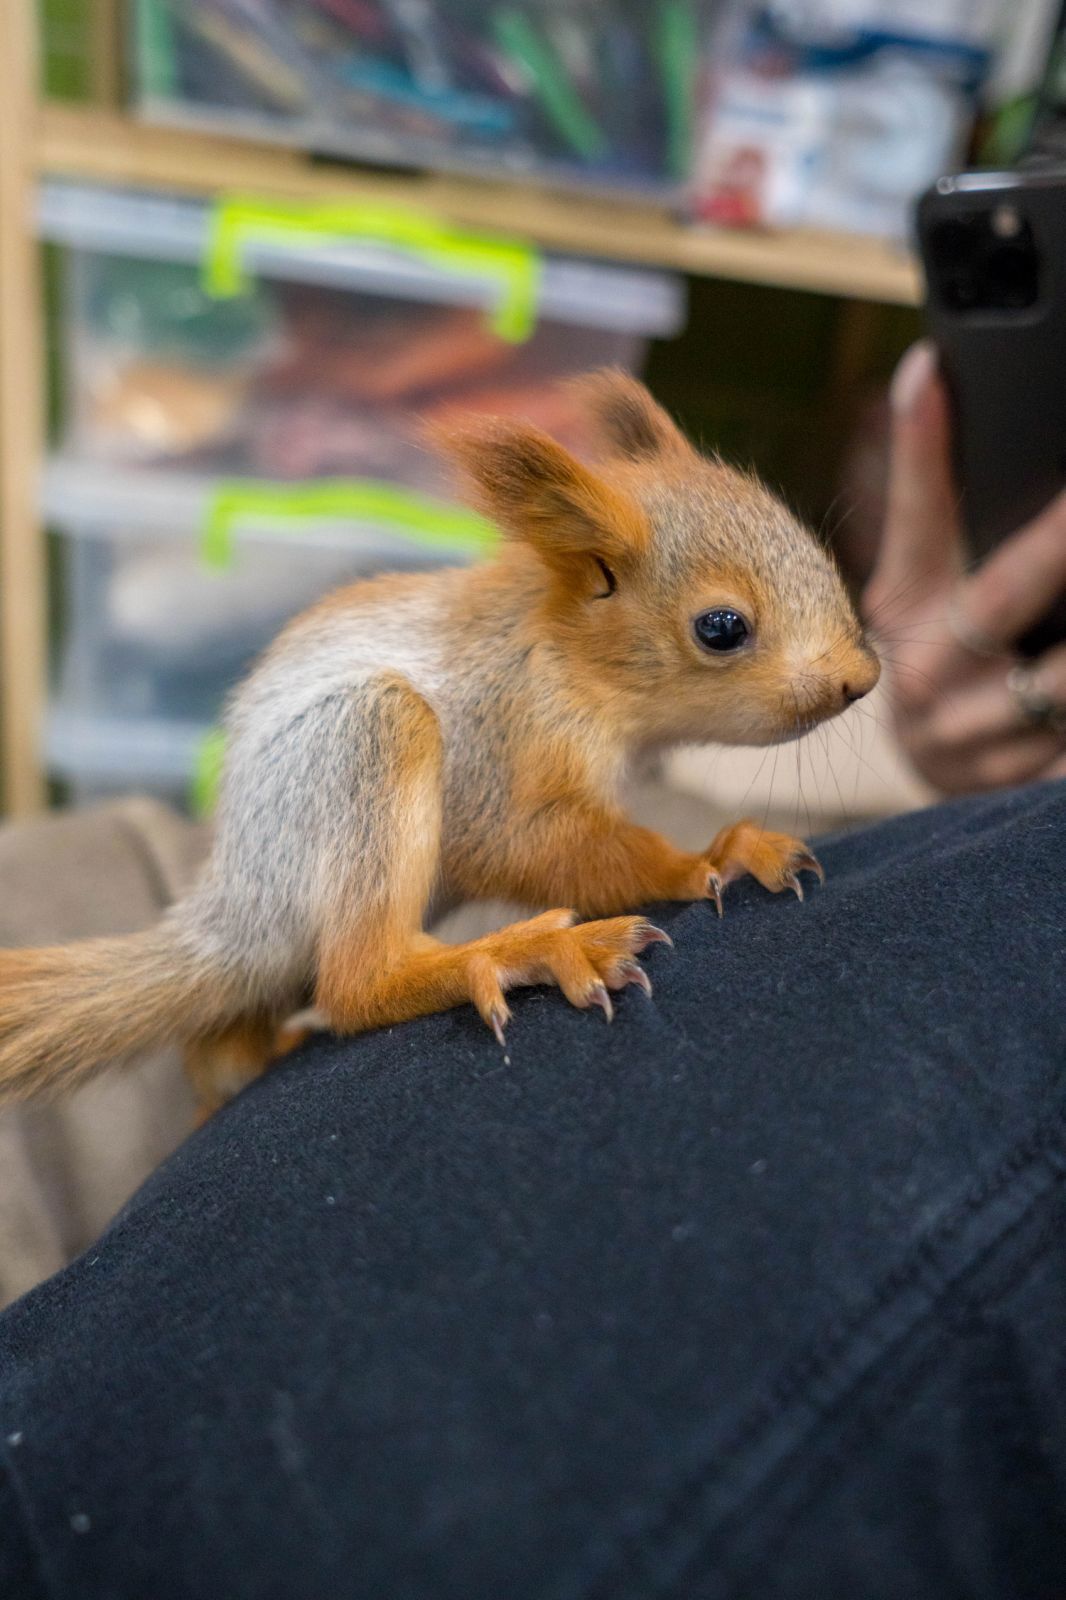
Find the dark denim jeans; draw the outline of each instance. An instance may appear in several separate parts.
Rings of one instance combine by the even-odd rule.
[[[612,1028],[546,990],[517,996],[507,1059],[469,1008],[349,1041],[319,1041],[264,1078],[176,1152],[85,1256],[0,1317],[0,1596],[71,1600],[356,1600],[826,1600],[1053,1599],[1066,1595],[1066,784],[947,805],[825,844],[828,886],[801,903],[738,885],[721,924],[707,904],[664,912],[677,947],[649,952],[655,999],[627,990]]]

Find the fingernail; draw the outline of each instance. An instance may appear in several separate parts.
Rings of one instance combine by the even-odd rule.
[[[898,364],[890,388],[890,403],[893,411],[898,415],[905,415],[913,409],[919,397],[930,381],[935,371],[936,361],[934,348],[929,340],[921,340],[910,347]]]

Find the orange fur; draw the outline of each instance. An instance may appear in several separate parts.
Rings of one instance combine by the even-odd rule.
[[[274,1020],[248,1018],[221,1033],[189,1044],[184,1055],[184,1065],[197,1099],[199,1121],[203,1121],[256,1077],[274,1060],[298,1043],[297,1039],[282,1042]]]
[[[744,821],[722,831],[704,852],[685,852],[625,817],[614,798],[630,755],[684,741],[763,745],[803,732],[873,686],[879,672],[830,558],[758,480],[697,454],[639,383],[620,373],[598,373],[573,387],[607,459],[592,469],[541,432],[520,422],[477,419],[435,430],[505,538],[497,558],[477,568],[376,578],[329,595],[286,628],[233,700],[215,856],[194,892],[149,934],[44,952],[0,952],[0,1096],[62,1088],[162,1037],[191,1042],[189,1066],[203,1103],[211,1108],[299,1038],[307,1016],[345,1032],[386,1025],[470,1000],[502,1038],[510,987],[553,982],[573,1004],[610,1010],[610,990],[647,981],[635,957],[660,934],[632,910],[653,901],[713,899],[721,912],[723,887],[748,872],[770,891],[801,891],[800,872],[821,870],[803,842]],[[435,911],[464,901],[501,898],[555,909],[465,945],[444,947],[424,931]],[[751,648],[723,656],[706,648],[695,619],[720,607],[742,614]]]
[[[470,1001],[503,1042],[503,1029],[510,1016],[504,995],[509,988],[544,983],[556,983],[573,1006],[599,1006],[611,1015],[607,992],[637,981],[651,990],[634,958],[649,944],[666,938],[643,918],[632,916],[575,925],[576,914],[569,910],[554,910],[464,944],[449,946],[415,939],[404,956],[389,967],[367,966],[355,974],[342,1020],[353,1031],[405,1021]]]
[[[218,1029],[230,1017],[231,999],[227,981],[170,939],[166,925],[124,938],[88,940],[57,948],[0,951],[0,1098],[37,1094],[55,1094],[78,1085],[106,1062],[122,1062],[162,1038],[175,1035],[189,1038]]]
[[[610,563],[631,564],[646,550],[651,536],[647,521],[631,498],[617,492],[607,480],[580,464],[561,446],[538,429],[512,421],[489,419],[463,427],[439,425],[432,430],[441,448],[450,454],[471,485],[474,500],[510,534],[531,544],[548,564],[567,577],[591,556],[600,555]]]

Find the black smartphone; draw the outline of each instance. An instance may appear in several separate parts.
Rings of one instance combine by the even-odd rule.
[[[966,528],[974,554],[980,558],[1042,510],[1066,485],[1066,161],[1005,172],[972,172],[941,178],[917,203],[917,232],[927,287],[926,316],[953,405],[955,462]],[[1066,597],[1064,593],[1046,617],[1018,644],[1024,654],[1035,655],[1066,638]]]

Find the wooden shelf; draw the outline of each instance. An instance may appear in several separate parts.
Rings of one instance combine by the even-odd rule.
[[[38,753],[46,680],[47,642],[45,548],[39,533],[36,478],[43,451],[44,415],[44,335],[37,244],[32,231],[35,172],[31,127],[36,108],[33,92],[36,76],[36,19],[28,5],[10,5],[0,0],[0,810],[27,815],[41,808],[46,794]]]
[[[141,123],[109,105],[79,106],[34,100],[37,9],[34,0],[0,0],[0,344],[5,356],[0,368],[0,798],[14,814],[39,808],[45,794],[39,754],[46,657],[45,560],[36,493],[43,452],[43,347],[40,255],[33,233],[34,185],[44,176],[209,197],[223,190],[298,200],[365,200],[421,207],[454,224],[524,236],[557,253],[657,266],[688,274],[827,294],[858,302],[917,305],[921,291],[915,262],[906,252],[873,240],[805,231],[773,234],[687,227],[653,206],[555,192],[513,183],[415,173],[402,175],[312,160],[297,151],[242,139]],[[93,77],[98,94],[110,97],[117,86],[117,0],[100,0],[93,12],[96,46]],[[861,303],[848,316],[866,317]]]
[[[456,224],[515,233],[560,252],[653,265],[699,276],[723,278],[890,304],[918,304],[920,297],[919,274],[914,260],[903,250],[872,239],[807,231],[765,233],[686,226],[652,206],[564,194],[508,183],[417,173],[401,176],[310,160],[298,152],[239,139],[141,123],[121,114],[51,102],[41,108],[37,133],[37,166],[41,174],[200,194],[246,190],[285,199],[363,199],[425,207]]]

